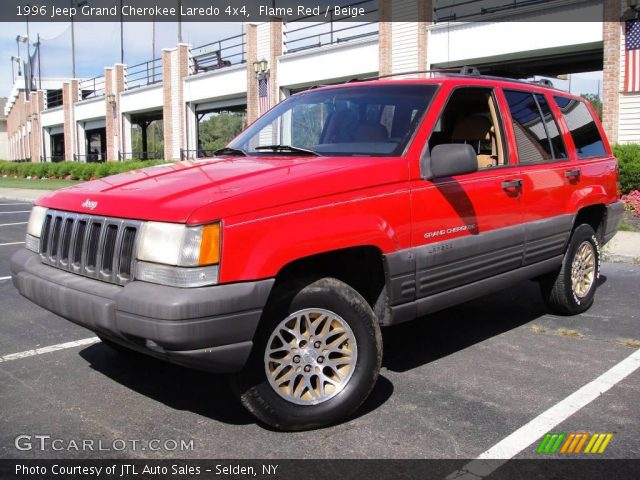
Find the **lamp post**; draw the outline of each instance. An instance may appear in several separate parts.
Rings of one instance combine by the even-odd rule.
[[[75,37],[74,20],[74,16],[70,16],[71,32],[71,36],[72,58],[72,78],[76,79],[76,73],[75,50]],[[71,9],[76,8],[81,8],[89,3],[85,0],[70,0],[69,4]]]

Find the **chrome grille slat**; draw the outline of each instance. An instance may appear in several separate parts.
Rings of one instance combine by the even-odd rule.
[[[41,236],[41,259],[45,264],[80,275],[119,285],[124,285],[131,281],[138,236],[142,222],[131,220],[89,215],[78,213],[49,210],[45,218]]]

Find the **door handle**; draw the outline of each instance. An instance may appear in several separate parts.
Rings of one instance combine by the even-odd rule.
[[[511,180],[502,182],[502,189],[506,191],[515,190],[513,189],[518,190],[522,188],[523,183],[522,179],[513,179],[515,180]]]
[[[579,169],[569,170],[565,172],[565,177],[569,180],[577,180],[579,179],[581,174],[581,170],[578,168]]]

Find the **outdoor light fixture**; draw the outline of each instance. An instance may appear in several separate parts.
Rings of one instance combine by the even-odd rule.
[[[635,20],[640,18],[640,3],[636,3],[634,4],[629,6],[620,19],[622,21],[630,21]]]
[[[28,36],[18,35],[17,34],[16,40],[17,42],[26,43],[28,42]]]
[[[107,103],[111,104],[115,104],[116,100],[115,94],[108,94],[107,96],[106,94],[106,99]]]
[[[253,63],[255,73],[257,78],[260,79],[267,75],[269,71],[268,64],[267,60],[263,59],[264,60],[260,60]]]

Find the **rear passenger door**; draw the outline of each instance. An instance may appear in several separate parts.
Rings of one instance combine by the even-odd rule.
[[[523,265],[528,265],[549,259],[562,254],[573,224],[573,216],[569,206],[579,178],[575,164],[570,161],[565,142],[566,132],[562,132],[545,95],[525,90],[505,89],[504,94],[509,110],[517,159],[520,166],[522,212],[525,229],[525,241]]]

